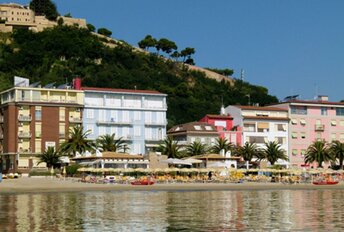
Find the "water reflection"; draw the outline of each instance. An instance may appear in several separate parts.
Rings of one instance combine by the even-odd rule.
[[[254,230],[259,231],[285,231],[296,230],[305,231],[320,230],[337,231],[344,228],[344,211],[342,213],[344,192],[339,190],[309,191],[287,191],[182,191],[168,192],[163,191],[151,192],[132,192],[128,191],[104,192],[56,193],[32,194],[6,194],[0,195],[0,225],[1,231],[114,231],[174,231],[178,230],[193,231],[227,231],[231,230],[240,231]]]

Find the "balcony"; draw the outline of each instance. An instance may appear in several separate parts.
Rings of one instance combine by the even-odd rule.
[[[315,131],[324,131],[325,127],[323,124],[317,124],[319,125],[315,125]]]
[[[22,149],[24,148],[19,148],[18,151],[19,153],[26,154],[32,153],[30,148],[26,148]]]
[[[99,120],[95,123],[98,125],[130,125],[132,124],[132,120],[123,121],[113,120]]]
[[[153,121],[149,122],[145,122],[145,125],[148,126],[166,126],[167,122],[165,120],[161,122],[151,122]]]
[[[19,138],[31,138],[31,133],[29,132],[19,132],[18,135]]]
[[[18,121],[25,122],[30,122],[32,119],[33,118],[29,115],[19,115],[18,117]]]
[[[76,117],[70,117],[69,120],[70,123],[82,123],[82,118]]]

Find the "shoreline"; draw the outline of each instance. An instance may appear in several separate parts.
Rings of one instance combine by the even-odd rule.
[[[54,193],[73,192],[96,191],[260,191],[283,190],[344,190],[344,183],[340,183],[336,185],[328,185],[322,186],[310,184],[293,184],[271,183],[243,182],[245,183],[176,183],[160,184],[160,183],[149,186],[135,186],[128,184],[105,184],[85,183],[79,182],[76,180],[62,180],[48,177],[50,178],[29,178],[9,179],[3,180],[0,184],[0,194],[11,193],[15,193],[19,194],[24,193]]]

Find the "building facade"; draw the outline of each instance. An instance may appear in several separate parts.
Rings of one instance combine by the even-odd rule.
[[[309,146],[316,140],[325,140],[326,142],[330,142],[337,140],[344,142],[344,103],[338,102],[329,102],[327,96],[319,96],[317,100],[312,101],[296,100],[296,99],[276,105],[274,107],[280,107],[288,111],[290,119],[289,126],[289,139],[290,165],[299,167],[307,165],[304,162],[304,156]],[[316,167],[316,163],[311,165]]]
[[[204,122],[191,122],[189,123],[181,124],[173,127],[169,130],[167,134],[172,137],[174,141],[178,142],[178,145],[182,147],[183,148],[188,145],[196,141],[206,145],[209,147],[213,146],[215,144],[216,140],[219,136],[219,134],[214,125]]]
[[[286,109],[274,107],[241,106],[229,106],[225,108],[225,112],[229,114],[233,117],[233,127],[242,127],[242,144],[245,144],[247,142],[256,144],[258,148],[264,148],[266,142],[276,142],[280,144],[282,149],[285,150],[286,154],[289,154],[288,135],[288,124],[289,120],[288,115],[288,110]],[[276,164],[288,166],[288,162],[283,161],[279,160]]]
[[[117,139],[122,138],[129,145],[129,153],[134,154],[148,154],[148,152],[153,150],[159,145],[161,140],[165,139],[167,122],[166,115],[167,108],[166,99],[167,95],[156,91],[142,90],[111,89],[101,88],[94,88],[82,87],[85,95],[85,101],[83,123],[85,131],[90,131],[89,139],[95,140],[100,136],[107,134],[111,134],[115,133]]]
[[[0,144],[2,169],[4,173],[23,172],[28,172],[34,167],[45,167],[45,164],[38,165],[36,155],[45,151],[47,147],[53,147],[57,149],[60,143],[64,142],[68,135],[68,130],[76,125],[81,125],[82,121],[83,93],[82,91],[67,89],[37,88],[28,85],[21,87],[15,87],[0,93],[1,104],[0,105]]]
[[[34,11],[32,11],[29,7],[13,3],[6,4],[0,4],[0,32],[12,32],[16,28],[26,28],[37,32],[42,31],[46,28],[50,28],[56,26],[57,26],[57,21],[51,21],[45,18],[45,16],[36,16]],[[76,25],[82,28],[87,28],[87,24],[85,19],[67,17],[59,16],[58,19],[62,18],[64,25],[72,26]]]
[[[232,117],[228,115],[213,115],[207,114],[207,115],[203,117],[200,121],[201,122],[205,122],[209,124],[214,125],[219,134],[219,137],[227,139],[227,141],[234,145],[241,145],[241,134],[242,136],[241,126],[233,127],[233,117]]]

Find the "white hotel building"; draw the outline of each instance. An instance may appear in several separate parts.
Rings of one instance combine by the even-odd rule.
[[[82,87],[85,95],[83,117],[84,131],[91,130],[89,138],[94,140],[103,135],[115,133],[117,139],[121,137],[126,141],[130,149],[127,153],[134,154],[145,154],[157,147],[161,140],[165,139],[166,133],[166,123],[167,125],[166,114],[167,108],[166,99],[167,95],[156,91],[101,88]]]
[[[274,107],[245,106],[244,106],[229,106],[225,108],[225,113],[230,114],[233,118],[233,127],[242,128],[242,146],[247,142],[256,144],[258,148],[265,148],[265,143],[272,142],[274,141],[280,144],[282,149],[285,151],[288,156],[290,156],[288,145],[288,125],[289,121],[288,114],[288,110],[280,108]],[[279,160],[276,164],[279,164],[288,166],[288,162]]]

